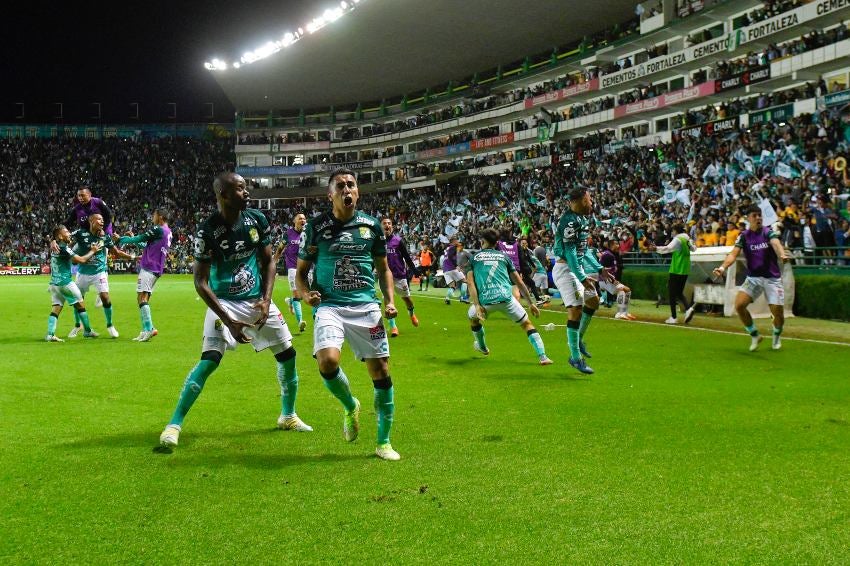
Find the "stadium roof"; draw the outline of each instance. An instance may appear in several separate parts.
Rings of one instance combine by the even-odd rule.
[[[319,108],[380,100],[418,91],[453,80],[461,80],[480,72],[578,40],[633,17],[636,0],[534,0],[527,2],[512,0],[365,0],[348,15],[276,54],[241,68],[212,72],[237,110]]]

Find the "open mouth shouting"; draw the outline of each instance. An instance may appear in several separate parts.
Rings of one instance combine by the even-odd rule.
[[[345,207],[352,207],[354,203],[354,201],[351,195],[345,195],[343,198],[343,203]]]

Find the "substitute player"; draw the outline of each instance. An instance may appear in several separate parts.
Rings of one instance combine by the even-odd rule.
[[[546,355],[542,338],[532,323],[522,306],[513,295],[513,285],[517,286],[521,294],[527,301],[532,314],[538,318],[540,313],[522,279],[508,256],[498,248],[499,234],[495,229],[484,229],[480,235],[482,249],[473,255],[467,265],[466,275],[471,304],[468,311],[471,330],[475,338],[473,348],[486,356],[490,353],[485,341],[485,331],[482,323],[492,312],[502,312],[511,320],[519,324],[526,333],[541,365],[549,365],[553,363]]]
[[[347,376],[340,367],[340,356],[343,343],[347,339],[357,359],[365,362],[374,387],[374,404],[378,420],[376,456],[386,460],[400,460],[400,455],[389,443],[394,414],[394,392],[388,364],[389,344],[383,323],[381,309],[375,294],[375,270],[384,300],[384,316],[389,319],[397,316],[394,300],[393,278],[387,262],[386,240],[377,219],[357,210],[359,191],[354,172],[344,167],[331,172],[328,181],[328,196],[333,209],[307,221],[298,263],[296,280],[299,291],[307,302],[318,308],[315,316],[313,353],[325,386],[344,406],[343,435],[348,442],[356,440],[359,433],[360,403],[352,394]],[[312,289],[308,280],[308,272],[315,264],[315,274]]]
[[[274,259],[275,264],[283,254],[291,296],[285,299],[291,311],[295,316],[301,333],[306,329],[307,324],[303,317],[301,301],[301,297],[297,290],[296,279],[296,270],[300,243],[306,223],[306,217],[303,213],[299,213],[294,216],[293,226],[286,228],[285,239],[278,244]]]
[[[399,293],[406,305],[411,322],[414,327],[419,327],[419,320],[414,313],[414,305],[411,299],[408,276],[416,274],[417,269],[410,256],[403,238],[399,235],[393,233],[393,223],[389,217],[382,217],[381,224],[386,240],[387,262],[393,277],[395,288]],[[394,318],[390,318],[389,323],[392,338],[400,335]]]
[[[66,301],[73,306],[80,319],[85,330],[84,337],[93,337],[82,295],[76,284],[72,279],[71,270],[72,263],[81,264],[88,262],[91,257],[100,250],[102,244],[98,242],[93,243],[87,253],[81,256],[73,252],[69,247],[71,240],[70,231],[63,225],[59,225],[53,230],[52,237],[57,243],[59,253],[51,253],[51,275],[49,289],[52,300],[52,309],[48,319],[48,329],[45,341],[52,342],[64,342],[55,335],[58,318]]]
[[[752,205],[747,212],[748,228],[740,233],[733,249],[726,257],[721,265],[712,271],[717,278],[723,276],[727,268],[734,263],[739,254],[743,251],[747,265],[747,276],[736,296],[735,307],[740,319],[751,337],[750,351],[755,351],[763,339],[755,325],[752,316],[746,308],[764,292],[773,320],[773,332],[772,349],[777,350],[781,349],[781,335],[784,323],[784,288],[782,282],[779,261],[787,261],[790,257],[780,243],[780,236],[770,227],[762,225],[762,211],[757,205]]]
[[[200,394],[208,378],[218,367],[226,350],[250,342],[257,353],[269,348],[277,361],[277,376],[281,389],[281,413],[276,424],[280,429],[308,432],[313,430],[297,416],[295,409],[298,381],[292,337],[280,312],[272,300],[275,273],[268,220],[260,211],[247,208],[249,197],[244,178],[234,173],[221,173],[213,184],[219,210],[200,224],[195,242],[194,282],[196,291],[208,308],[205,315],[201,359],[186,378],[173,415],[159,438],[163,447],[176,447],[186,415]]]
[[[132,235],[120,237],[117,245],[136,244],[144,244],[144,250],[142,254],[137,282],[137,302],[139,307],[142,329],[139,335],[132,340],[140,342],[148,342],[157,332],[153,324],[149,303],[156,282],[163,273],[168,251],[172,242],[172,233],[168,223],[170,213],[166,208],[160,207],[153,211],[153,227],[137,236]]]

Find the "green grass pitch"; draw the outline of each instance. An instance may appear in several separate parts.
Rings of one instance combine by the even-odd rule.
[[[341,438],[341,407],[323,387],[311,354],[312,326],[295,340],[300,378],[297,412],[316,432],[300,434],[275,430],[280,404],[273,356],[244,347],[227,354],[186,420],[180,446],[172,455],[153,452],[187,373],[199,357],[204,308],[187,276],[163,276],[150,303],[159,335],[149,344],[130,341],[140,331],[132,276],[111,277],[118,340],[106,337],[102,310],[88,305],[99,339],[44,343],[50,300],[45,277],[0,280],[3,323],[0,327],[0,564],[199,563],[381,563],[849,563],[850,548],[850,347],[786,338],[782,351],[770,351],[769,337],[755,354],[737,322],[698,316],[693,325],[735,332],[706,332],[611,320],[611,309],[603,309],[586,336],[596,374],[588,378],[569,368],[564,327],[546,333],[543,323],[565,323],[564,312],[546,311],[537,324],[555,366],[540,367],[523,332],[501,316],[487,322],[488,359],[473,351],[464,305],[444,305],[438,292],[415,297],[421,328],[412,328],[398,299],[400,337],[391,341],[391,371],[396,388],[396,415],[392,441],[403,460],[388,463],[373,457],[375,426],[371,387],[364,367],[344,348],[342,363],[363,406],[361,439],[349,444]],[[786,335],[849,342],[848,324],[789,319]],[[664,320],[668,312],[642,302],[633,309],[643,320]],[[279,279],[274,298],[294,327],[283,300],[288,284]],[[65,337],[73,320],[66,306],[57,333]]]

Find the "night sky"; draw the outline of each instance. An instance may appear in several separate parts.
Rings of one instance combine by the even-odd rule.
[[[4,79],[0,97],[0,123],[97,123],[95,102],[101,102],[102,123],[169,122],[170,102],[177,102],[177,122],[209,121],[207,101],[213,103],[214,121],[232,122],[234,109],[203,63],[215,56],[231,60],[271,39],[278,39],[286,30],[293,30],[337,3],[319,0],[245,0],[233,2],[186,0],[154,1],[83,2],[14,2],[19,6],[5,9],[0,76]],[[140,120],[132,120],[134,102],[139,102]],[[25,103],[25,119],[18,119],[18,102]],[[63,119],[57,118],[57,102],[63,102]]]

